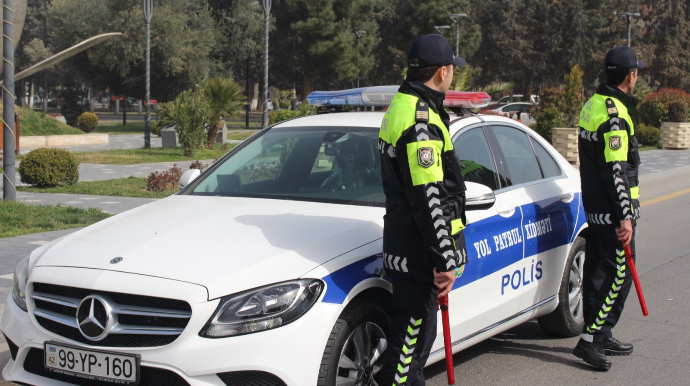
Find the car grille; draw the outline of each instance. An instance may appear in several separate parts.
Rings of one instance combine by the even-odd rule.
[[[178,300],[92,290],[41,283],[33,283],[33,291],[31,297],[36,305],[33,312],[39,324],[48,331],[73,341],[93,346],[110,347],[154,347],[170,344],[181,334],[191,318],[191,308],[188,303]],[[114,302],[112,314],[116,324],[107,337],[98,341],[89,340],[79,331],[76,315],[78,306],[83,298],[90,295],[97,295],[106,297]]]
[[[218,377],[228,386],[285,386],[286,384],[279,378],[275,375],[267,372],[259,371],[239,371],[235,372],[217,373]]]
[[[109,382],[86,379],[76,377],[52,372],[44,367],[44,350],[35,348],[30,348],[23,365],[25,371],[43,377],[75,385],[86,386],[111,386],[114,384]],[[146,386],[189,386],[189,383],[176,373],[168,370],[152,367],[140,366],[140,380],[139,385]]]

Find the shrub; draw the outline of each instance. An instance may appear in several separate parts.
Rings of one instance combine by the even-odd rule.
[[[204,164],[204,163],[198,160],[193,162],[192,162],[189,168],[190,169],[197,169],[200,171],[202,171],[209,166],[208,164]]]
[[[539,93],[540,103],[532,109],[532,114],[536,121],[535,131],[548,141],[552,142],[552,129],[558,127],[564,127],[565,123],[562,111],[565,109],[564,96],[564,90],[557,88],[546,88]]]
[[[687,107],[690,107],[690,95],[682,90],[669,88],[667,89],[662,89],[657,92],[648,95],[638,108],[640,121],[648,126],[659,127],[662,122],[668,122],[668,117],[669,105],[674,102],[679,102],[683,104]]]
[[[44,187],[71,185],[77,182],[79,178],[78,168],[79,164],[73,154],[66,150],[62,149],[39,148],[31,151],[24,157],[18,169],[21,178],[21,182],[35,186]]]
[[[668,117],[667,115],[668,122],[688,122],[688,106],[680,102],[673,102],[668,104]]]
[[[149,175],[146,180],[147,188],[148,191],[161,192],[172,190],[178,190],[179,180],[182,174],[182,169],[178,168],[176,164],[169,170],[162,172],[154,172]]]
[[[159,133],[161,128],[175,126],[175,130],[177,134],[179,143],[183,146],[185,156],[190,157],[194,156],[195,152],[205,144],[205,126],[210,119],[212,112],[211,107],[205,94],[189,90],[181,93],[174,101],[160,104],[158,112],[158,119],[155,124]]]
[[[304,116],[313,115],[317,113],[317,107],[309,104],[307,101],[305,101],[298,105],[298,111],[300,112],[300,116]]]
[[[644,123],[640,123],[635,129],[635,136],[640,144],[644,146],[658,146],[661,138],[661,132],[658,128],[645,125]]]
[[[89,133],[93,131],[97,126],[98,124],[98,118],[96,114],[88,112],[83,112],[77,120],[77,127],[83,131]]]
[[[563,106],[561,110],[563,114],[563,120],[565,127],[577,127],[579,117],[583,102],[581,94],[582,92],[582,78],[584,74],[579,65],[575,64],[572,68],[569,74],[565,74],[564,81]]]

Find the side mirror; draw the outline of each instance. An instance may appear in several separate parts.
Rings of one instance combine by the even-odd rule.
[[[467,188],[466,195],[466,205],[468,209],[487,209],[493,206],[496,200],[493,190],[487,186],[472,182],[466,181],[465,183]]]
[[[188,185],[196,179],[201,173],[199,169],[190,169],[186,171],[185,171],[180,178],[178,184],[180,189],[182,189]]]

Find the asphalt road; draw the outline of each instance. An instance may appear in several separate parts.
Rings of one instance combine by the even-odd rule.
[[[456,385],[599,385],[687,385],[690,364],[690,284],[686,277],[690,275],[690,253],[686,246],[690,233],[690,167],[680,167],[669,171],[642,174],[641,188],[643,206],[637,239],[638,256],[637,266],[650,313],[647,318],[641,315],[635,291],[631,291],[625,311],[613,334],[618,338],[635,344],[635,353],[626,357],[610,357],[614,367],[608,372],[595,371],[570,354],[578,338],[560,339],[543,333],[535,320],[531,321],[454,355]],[[4,301],[11,288],[11,274],[16,263],[38,245],[66,234],[71,231],[59,231],[0,240],[0,295]],[[446,385],[445,364],[440,362],[425,369],[428,386]],[[0,368],[9,358],[6,345],[0,341]]]

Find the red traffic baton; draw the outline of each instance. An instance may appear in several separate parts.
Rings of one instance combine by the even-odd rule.
[[[437,303],[442,315],[442,321],[444,342],[445,354],[445,360],[447,373],[448,385],[455,385],[454,370],[451,337],[448,310],[448,295],[437,298]]]
[[[631,269],[632,274],[635,287],[640,304],[643,316],[648,316],[648,311],[644,297],[639,280],[631,249],[629,245],[624,246],[624,250],[626,257],[626,259]]]

